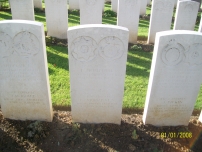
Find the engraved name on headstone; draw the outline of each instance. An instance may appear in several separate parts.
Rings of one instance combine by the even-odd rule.
[[[144,112],[143,117],[143,122],[146,124],[150,124],[158,126],[167,126],[188,125],[190,117],[194,108],[194,105],[197,98],[202,80],[202,34],[197,32],[180,30],[174,31],[166,31],[157,33],[156,38],[154,51],[149,81]]]
[[[93,25],[83,25],[75,27],[69,28],[68,33],[68,45],[70,76],[71,97],[72,103],[72,114],[74,122],[91,123],[111,123],[120,124],[121,120],[122,103],[123,99],[124,87],[124,83],[126,68],[127,53],[128,43],[128,35],[129,33],[127,29],[123,27],[108,25],[95,24]]]
[[[13,21],[1,21],[0,24],[0,99],[1,107],[4,117],[7,118],[21,120],[33,120],[52,121],[53,114],[52,113],[52,107],[49,82],[47,62],[45,42],[44,29],[43,24],[38,22],[33,21],[17,20]]]

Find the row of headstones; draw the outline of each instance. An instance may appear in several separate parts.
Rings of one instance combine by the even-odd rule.
[[[126,73],[126,68],[128,45],[129,32],[127,28],[118,26],[97,24],[95,25],[90,24],[73,27],[68,29],[68,49],[70,77],[71,99],[72,103],[71,110],[74,122],[91,123],[110,123],[121,124],[122,103],[124,94],[124,81]],[[46,48],[43,24],[35,21],[14,20],[10,21],[0,21],[0,99],[1,109],[5,118],[24,120],[33,120],[52,121],[53,116],[47,61]],[[167,126],[188,125],[202,81],[202,33],[191,31],[182,31],[166,31],[157,33],[155,43],[147,93],[143,118],[144,124],[152,124],[158,126]],[[202,122],[202,113],[200,119]]]
[[[151,2],[151,0],[141,0],[139,1],[140,5],[140,13],[138,14],[143,15],[147,14],[146,13],[146,6],[150,4]],[[69,0],[69,9],[71,10],[75,9],[78,10],[80,9],[79,4],[79,0]],[[120,1],[116,0],[106,0],[104,1],[108,2],[106,1],[111,2],[111,8],[114,12],[118,12],[118,2]]]
[[[67,35],[68,21],[67,0],[61,0],[59,1],[45,1],[46,10],[47,35],[63,39],[66,39]],[[152,0],[152,6],[148,38],[148,43],[154,43],[156,33],[162,31],[170,30],[171,25],[174,6],[174,2],[177,0]],[[126,27],[130,30],[129,42],[135,44],[137,41],[139,20],[140,6],[140,0],[119,0],[118,10],[117,25],[120,26]],[[193,1],[188,0],[184,1],[178,1],[177,9],[176,14],[174,26],[174,30],[194,30],[199,4],[199,3]],[[102,5],[104,4],[104,0],[94,1],[88,1],[80,0],[80,24],[102,24]],[[13,19],[23,19],[34,20],[33,0],[22,0],[18,1],[14,0],[10,0]],[[202,22],[199,30],[201,30]],[[71,5],[71,0],[70,1]]]
[[[148,37],[148,43],[154,43],[156,33],[162,31],[170,30],[172,21],[173,11],[174,7],[174,3],[172,3],[176,0],[153,0],[152,3],[152,8],[151,13],[149,30]],[[194,1],[188,0],[184,0],[182,1],[178,0],[176,11],[176,13],[173,30],[194,30],[195,25],[197,17],[199,5],[199,3]],[[200,32],[202,27],[199,27],[199,30]],[[202,26],[202,24],[200,25],[201,26]]]

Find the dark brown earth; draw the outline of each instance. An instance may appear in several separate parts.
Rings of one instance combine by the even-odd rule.
[[[51,152],[95,152],[104,151],[117,152],[115,151],[124,152],[178,152],[202,152],[202,125],[198,120],[199,111],[195,111],[191,117],[188,127],[184,126],[170,127],[157,127],[150,125],[144,125],[142,121],[142,110],[123,110],[121,125],[107,124],[87,124],[73,123],[72,120],[70,110],[54,110],[54,117],[53,122],[23,121],[4,119],[1,110],[0,113],[0,152],[23,152],[27,151],[32,152],[38,151]],[[189,136],[180,136],[183,133],[189,133]],[[174,138],[174,133],[178,134],[180,135]],[[167,137],[163,137],[162,133],[166,134]]]

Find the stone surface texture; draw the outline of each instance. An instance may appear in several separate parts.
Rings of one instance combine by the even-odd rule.
[[[80,22],[81,26],[83,24],[102,24],[102,13],[104,2],[104,0],[81,0],[79,1],[80,7]]]
[[[70,80],[72,108],[72,115],[74,122],[89,123],[111,123],[120,124],[121,120],[122,106],[124,90],[124,82],[126,70],[129,30],[128,32],[127,28],[116,26],[111,25],[93,24],[95,25],[89,24],[91,25],[82,25],[75,27],[69,28],[68,33],[69,66],[70,72]]]
[[[187,126],[189,122],[200,88],[202,80],[202,34],[198,32],[181,30],[177,30],[175,31],[166,31],[157,33],[156,38],[153,56],[149,81],[144,112],[143,116],[143,120],[144,124],[151,124],[157,126],[174,126],[183,125]]]
[[[34,0],[34,8],[37,8],[42,9],[42,0]]]
[[[118,3],[118,10],[117,25],[125,27],[129,29],[129,42],[132,43],[136,44],[137,42],[138,29],[139,19],[140,0],[119,0]]]
[[[194,1],[186,0],[182,1],[179,1],[177,5],[176,14],[175,18],[174,27],[173,29],[176,30],[194,30],[195,25],[198,12],[199,3]]]
[[[112,11],[117,12],[118,10],[118,0],[111,0],[111,7]]]
[[[47,35],[50,36],[55,37],[61,39],[65,39],[67,38],[68,20],[67,0],[46,0],[45,3],[46,7],[45,9],[46,17],[47,31]]]
[[[145,15],[146,14],[147,0],[140,0],[140,15]]]
[[[21,20],[29,20],[33,21],[35,20],[34,11],[34,7],[33,0],[9,0],[12,14],[12,19],[14,20],[18,19]]]
[[[48,73],[47,60],[44,31],[44,27],[42,23],[37,22],[33,21],[17,20],[12,20],[10,21],[1,21],[0,24],[0,97],[1,109],[5,118],[20,120],[29,120],[52,121],[53,116],[52,111],[52,105],[50,93],[49,77]]]
[[[155,39],[155,36],[157,32],[163,31],[170,30],[172,18],[174,6],[174,0],[152,0],[152,7],[150,21],[148,37],[148,39],[147,43],[154,43]]]
[[[79,0],[69,0],[69,9],[72,10],[74,9],[79,10]]]

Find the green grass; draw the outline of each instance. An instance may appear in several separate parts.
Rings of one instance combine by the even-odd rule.
[[[144,106],[148,84],[150,69],[152,58],[152,52],[144,52],[140,49],[130,49],[128,52],[127,67],[125,83],[124,90],[124,97],[123,108],[143,108]],[[66,46],[58,45],[54,45],[48,42],[46,47],[47,51],[48,63],[49,75],[51,90],[52,102],[54,106],[70,106],[71,102],[70,95],[70,84],[68,58],[68,51]],[[110,11],[112,5],[108,4],[105,4],[105,9],[103,20],[103,24],[111,24],[116,25],[117,20],[116,13]],[[149,25],[149,21],[147,20],[140,19],[138,31],[138,38],[146,40],[148,33]],[[79,25],[80,22],[79,11],[74,10],[69,12],[68,25],[70,27],[74,26]],[[47,31],[46,24],[45,13],[36,10],[35,17],[36,21],[43,22],[45,31]],[[7,20],[12,19],[11,13],[8,9],[7,11],[0,11],[0,20]],[[195,109],[202,109],[202,87],[200,93],[198,97],[195,105]],[[147,8],[146,14],[150,14],[152,8],[148,7]],[[198,22],[194,30],[198,30]],[[200,20],[200,13],[197,18]],[[47,37],[47,41],[51,41]]]

